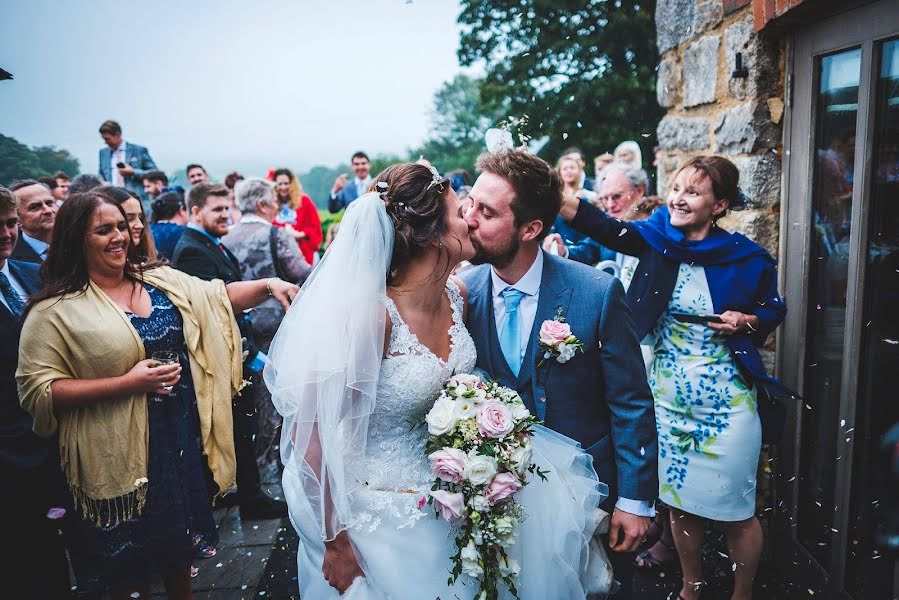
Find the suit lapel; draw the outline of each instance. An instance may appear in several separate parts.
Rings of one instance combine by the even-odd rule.
[[[30,296],[36,293],[40,287],[40,283],[38,279],[30,276],[27,274],[17,265],[14,262],[10,261],[9,266],[11,272],[20,284]]]

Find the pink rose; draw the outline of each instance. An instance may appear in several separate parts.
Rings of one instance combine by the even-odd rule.
[[[554,346],[566,341],[572,334],[569,324],[554,320],[546,320],[541,326],[539,334],[539,341],[545,345]]]
[[[486,496],[489,503],[494,504],[509,498],[522,487],[520,482],[517,476],[509,472],[503,472],[496,475],[486,489]]]
[[[502,438],[509,434],[514,428],[515,421],[509,408],[503,403],[496,401],[488,401],[478,405],[476,420],[479,431],[481,435],[497,438]]]
[[[427,502],[427,498],[423,496],[419,499],[418,506],[419,510],[422,510],[424,506],[425,506]]]
[[[431,463],[431,469],[433,474],[438,478],[446,482],[453,483],[458,483],[463,480],[463,475],[467,460],[467,455],[461,450],[454,448],[445,448],[431,453],[428,457]]]
[[[444,519],[448,521],[462,516],[464,508],[464,496],[461,492],[453,493],[443,490],[435,490],[428,493],[434,500]]]

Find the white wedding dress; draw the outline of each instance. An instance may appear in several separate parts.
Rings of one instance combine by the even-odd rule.
[[[433,508],[419,509],[419,502],[434,482],[424,450],[428,429],[420,426],[446,380],[454,373],[472,373],[476,359],[474,343],[462,321],[463,299],[452,280],[446,287],[453,306],[453,324],[449,331],[452,351],[445,363],[416,339],[389,298],[385,301],[393,326],[387,357],[381,362],[376,404],[369,421],[367,455],[358,471],[367,474],[367,480],[353,499],[354,518],[347,529],[366,577],[356,580],[343,599],[472,599],[479,585],[464,574],[451,586],[447,584],[455,551],[454,532],[450,524],[434,517]],[[522,564],[517,586],[522,599],[584,598],[588,559],[588,543],[596,526],[596,507],[602,498],[591,460],[572,441],[541,427],[535,438],[535,462],[550,472],[546,483],[535,477],[517,496],[524,510],[518,541],[509,554]],[[300,597],[319,600],[340,597],[322,575],[324,547],[316,520],[299,490],[298,477],[292,469],[285,469],[284,486],[292,523],[302,538],[298,556]]]

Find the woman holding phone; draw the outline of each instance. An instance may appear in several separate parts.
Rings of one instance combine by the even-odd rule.
[[[722,523],[732,560],[736,565],[733,600],[749,600],[762,545],[762,530],[755,516],[756,473],[762,437],[758,407],[768,407],[775,397],[793,394],[766,374],[757,349],[783,320],[787,308],[778,293],[775,262],[762,247],[739,234],[726,232],[715,224],[731,208],[742,208],[745,202],[738,188],[739,173],[735,165],[724,157],[702,156],[688,161],[677,173],[666,204],[645,221],[625,222],[608,216],[595,207],[566,196],[561,213],[576,229],[608,247],[641,259],[627,293],[639,337],[650,335],[655,353],[649,382],[655,398],[659,454],[660,499],[671,508],[671,525],[684,576],[680,599],[698,599],[703,584],[700,553],[703,541],[704,518]]]
[[[78,517],[73,532],[80,552],[78,589],[95,593],[109,590],[114,600],[149,596],[150,582],[162,576],[169,598],[191,598],[190,569],[195,547],[215,542],[216,534],[200,464],[204,454],[217,486],[224,491],[234,482],[236,469],[233,443],[231,399],[242,387],[242,344],[234,314],[274,296],[287,306],[299,288],[277,279],[237,282],[225,286],[221,281],[204,282],[157,262],[140,262],[123,206],[110,196],[95,190],[71,196],[58,212],[48,256],[42,268],[44,288],[32,297],[25,312],[16,374],[21,405],[33,415],[35,433],[47,437],[58,435],[60,463],[73,497]]]

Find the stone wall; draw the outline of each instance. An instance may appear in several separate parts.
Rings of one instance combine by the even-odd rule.
[[[720,224],[727,229],[740,231],[763,245],[776,257],[778,253],[779,213],[780,209],[784,54],[781,40],[755,31],[752,6],[747,3],[722,0],[658,0],[656,10],[657,42],[661,57],[658,70],[657,97],[659,104],[668,111],[657,128],[658,142],[662,150],[659,165],[660,191],[666,190],[674,171],[689,158],[702,154],[718,154],[732,159],[739,168],[741,188],[753,201],[747,210],[731,212]],[[742,65],[748,72],[746,78],[733,77],[737,52],[742,54]]]

